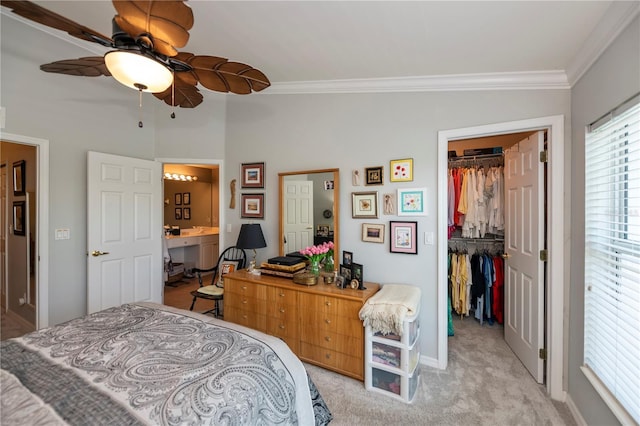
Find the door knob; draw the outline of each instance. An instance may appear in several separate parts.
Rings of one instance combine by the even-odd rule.
[[[110,253],[108,252],[103,252],[98,250],[94,250],[91,254],[95,257],[103,255],[106,255]]]
[[[501,255],[503,257],[501,258],[507,259],[511,257],[508,253],[505,253]]]

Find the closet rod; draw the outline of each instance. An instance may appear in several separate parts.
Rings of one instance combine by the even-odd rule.
[[[491,154],[468,155],[458,156],[449,158],[450,162],[454,161],[471,160],[487,158],[497,158],[501,157],[505,154],[503,153],[495,153]]]
[[[504,238],[494,237],[496,238],[474,238],[456,237],[452,237],[447,241],[454,242],[477,243],[489,243],[500,242],[504,243]]]

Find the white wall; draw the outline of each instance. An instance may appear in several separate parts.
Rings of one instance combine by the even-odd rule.
[[[340,167],[340,249],[354,252],[354,261],[363,264],[365,280],[382,283],[404,283],[419,286],[422,290],[422,354],[435,359],[437,355],[437,260],[436,245],[423,245],[425,231],[436,233],[437,131],[442,130],[561,114],[570,117],[570,96],[567,90],[544,91],[499,91],[310,95],[260,95],[248,97],[230,97],[227,106],[226,182],[239,177],[240,162],[265,161],[265,220],[261,221],[268,247],[258,251],[259,261],[278,254],[278,172],[335,167]],[[351,192],[373,190],[383,193],[392,192],[401,187],[428,187],[427,203],[429,215],[425,217],[380,216],[378,220],[351,219]],[[418,255],[390,253],[388,241],[388,220],[418,220],[419,242]],[[381,165],[385,168],[385,186],[353,187],[351,177],[352,169]],[[414,181],[410,183],[389,183],[389,160],[414,157]],[[361,226],[362,222],[387,223],[385,244],[361,242]],[[230,240],[235,241],[241,220],[239,210],[226,210],[227,221],[234,224]]]
[[[617,424],[618,422],[580,370],[584,355],[584,224],[584,156],[585,127],[624,101],[640,91],[640,21],[637,17],[634,22],[625,30],[572,89],[572,141],[573,155],[571,159],[572,181],[571,201],[573,208],[571,227],[571,270],[568,373],[568,390],[570,397],[588,424]]]

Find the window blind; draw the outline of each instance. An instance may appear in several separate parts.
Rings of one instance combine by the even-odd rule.
[[[604,399],[617,406],[612,410],[620,418],[633,419],[640,424],[640,166],[640,106],[636,95],[631,101],[599,120],[587,129],[585,149],[585,297],[584,368],[594,374],[609,394]]]

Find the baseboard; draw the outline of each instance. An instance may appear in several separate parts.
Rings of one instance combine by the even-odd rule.
[[[575,421],[578,426],[587,426],[587,423],[581,414],[579,410],[573,401],[570,395],[571,394],[567,394],[565,400],[565,402]]]
[[[420,356],[420,361],[418,362],[422,365],[434,368],[439,369],[439,364],[437,358],[435,358],[424,356]]]

